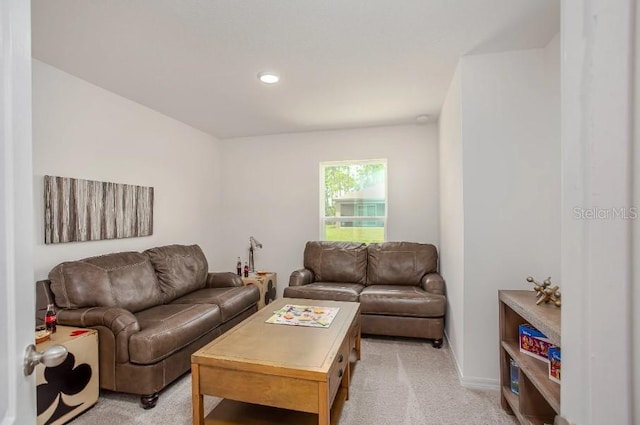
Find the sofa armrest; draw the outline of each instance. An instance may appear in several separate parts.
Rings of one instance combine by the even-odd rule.
[[[426,275],[422,278],[421,285],[424,290],[431,293],[441,295],[445,295],[445,286],[444,281],[440,274],[436,273],[431,273]]]
[[[240,287],[244,285],[241,277],[236,274],[229,272],[209,272],[207,276],[206,283],[206,287],[211,288],[236,287]]]
[[[141,329],[137,319],[130,311],[117,307],[90,307],[70,310],[64,309],[58,310],[57,316],[59,325],[64,325],[80,327],[93,327],[109,329],[113,334],[116,346],[116,361],[123,364],[129,360],[128,349],[128,342],[131,335],[136,333]]]
[[[313,274],[311,270],[305,268],[296,270],[291,273],[289,281],[289,286],[300,286],[308,284],[313,282]]]

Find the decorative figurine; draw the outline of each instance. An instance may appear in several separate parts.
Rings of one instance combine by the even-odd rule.
[[[561,305],[561,301],[560,299],[561,295],[558,285],[551,286],[551,277],[549,277],[543,281],[543,283],[536,282],[533,277],[530,276],[525,279],[529,282],[534,284],[534,291],[536,291],[536,297],[539,299],[535,302],[538,305],[544,302],[546,303],[550,301],[559,308]]]
[[[254,250],[256,248],[263,248],[263,245],[252,236],[250,236],[249,241],[250,241],[249,254],[249,271],[252,273],[256,272],[255,271]]]
[[[526,278],[527,281],[534,284],[534,291],[536,291],[536,297],[540,298],[539,297],[543,295],[543,291],[546,287],[550,286],[550,277],[546,278],[543,283],[536,282],[533,277],[530,276]]]

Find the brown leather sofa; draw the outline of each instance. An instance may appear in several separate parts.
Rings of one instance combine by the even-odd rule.
[[[233,273],[209,273],[207,260],[199,246],[169,245],[140,252],[123,252],[62,263],[52,269],[47,280],[37,282],[37,319],[41,322],[48,302],[54,302],[57,307],[58,324],[97,329],[99,340],[99,379],[101,388],[121,392],[139,394],[144,408],[154,407],[161,389],[189,370],[191,354],[255,312],[259,298],[259,289],[254,286],[244,286],[241,278]]]
[[[323,299],[360,302],[362,326],[362,333],[381,335],[413,337],[433,339],[433,346],[440,349],[443,339],[446,304],[444,280],[437,272],[438,253],[434,245],[405,242],[393,242],[365,244],[348,242],[309,241],[306,245],[304,253],[304,268],[293,272],[290,277],[289,287],[284,289],[284,296],[294,298]]]

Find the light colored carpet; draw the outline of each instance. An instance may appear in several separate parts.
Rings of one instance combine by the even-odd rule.
[[[498,391],[473,390],[461,387],[446,343],[440,351],[433,348],[429,342],[411,339],[367,337],[362,339],[362,360],[355,366],[350,389],[350,399],[345,402],[339,423],[345,425],[481,425],[517,424],[515,418],[501,410]],[[191,403],[191,379],[188,373],[162,392],[156,407],[150,410],[142,410],[137,396],[102,391],[98,403],[70,423],[74,425],[122,425],[126,424],[179,425],[192,424]],[[209,412],[218,402],[217,398],[205,397],[205,413]]]

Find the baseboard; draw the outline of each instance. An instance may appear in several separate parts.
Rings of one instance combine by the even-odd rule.
[[[468,388],[472,389],[493,390],[500,390],[499,381],[500,380],[487,378],[470,377],[464,377],[460,380],[462,386]]]
[[[499,380],[497,379],[484,378],[474,377],[465,377],[462,372],[460,365],[454,351],[451,347],[450,341],[445,330],[444,335],[447,341],[447,345],[449,348],[449,352],[454,363],[458,376],[460,383],[463,387],[472,389],[493,390],[499,390],[500,388]]]
[[[444,336],[447,342],[447,347],[449,348],[449,352],[452,359],[453,360],[458,377],[461,382],[463,377],[460,365],[453,349],[452,348],[446,329],[444,332]]]

